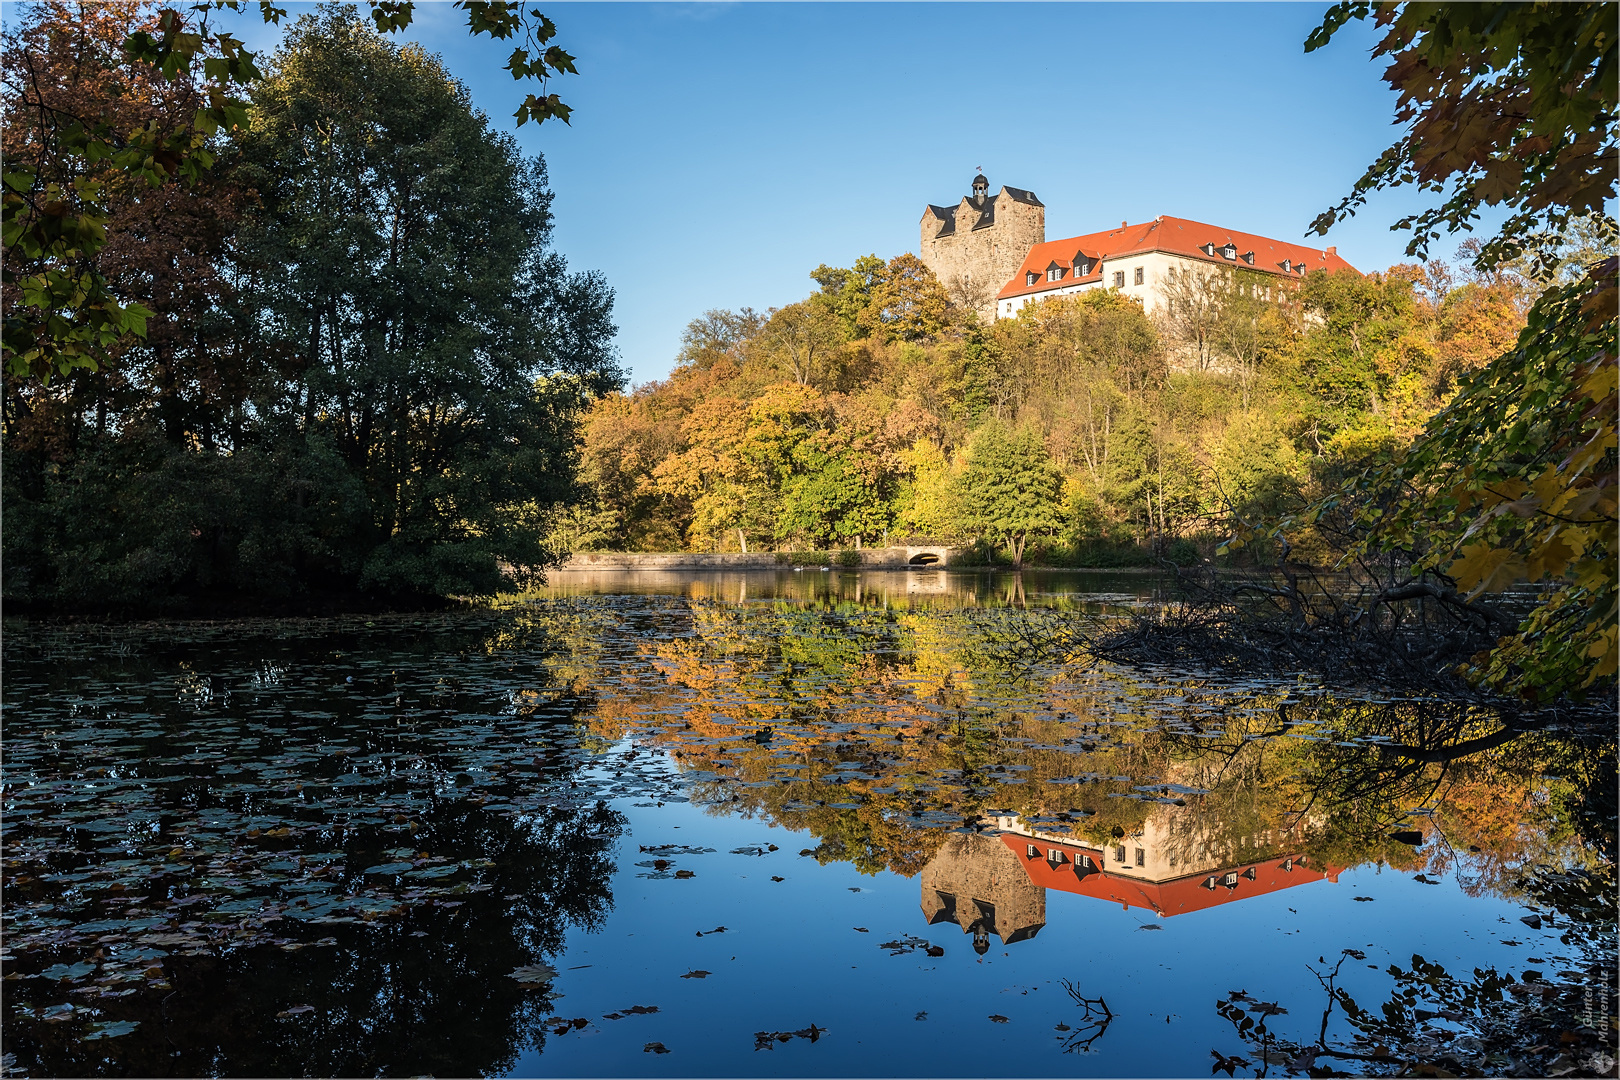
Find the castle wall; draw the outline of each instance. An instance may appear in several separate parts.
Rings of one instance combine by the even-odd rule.
[[[993,930],[1004,943],[1033,937],[1045,923],[1045,890],[1031,883],[1016,855],[997,840],[980,835],[951,835],[920,875],[921,907],[929,924],[953,920],[967,932],[979,919],[993,920]]]
[[[1017,270],[1032,246],[1044,242],[1044,207],[1021,202],[1002,189],[995,198],[995,221],[990,227],[974,230],[982,212],[970,197],[962,200],[957,209],[954,233],[936,238],[940,222],[930,213],[925,213],[921,225],[919,257],[934,273],[954,300],[972,307],[984,322],[996,317],[995,295]]]

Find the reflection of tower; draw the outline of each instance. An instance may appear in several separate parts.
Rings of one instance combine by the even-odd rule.
[[[1045,923],[1045,890],[1031,882],[1015,853],[997,839],[975,835],[952,835],[921,873],[921,907],[929,925],[952,921],[974,936],[974,949],[982,954],[989,948],[989,934],[993,932],[1006,944],[1033,938]]]

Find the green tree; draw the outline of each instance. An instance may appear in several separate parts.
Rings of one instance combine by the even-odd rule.
[[[1300,299],[1313,320],[1300,349],[1305,358],[1305,373],[1318,400],[1321,417],[1330,429],[1341,428],[1366,409],[1378,417],[1388,412],[1386,398],[1395,379],[1411,369],[1410,350],[1419,346],[1413,335],[1415,323],[1411,282],[1398,276],[1362,275],[1347,270],[1332,274],[1314,270],[1300,288]]]
[[[287,408],[307,437],[329,440],[367,493],[368,511],[352,539],[361,587],[393,591],[490,593],[507,583],[504,567],[540,567],[552,557],[537,541],[544,508],[573,498],[575,415],[587,400],[615,386],[619,376],[611,351],[610,293],[596,276],[567,274],[560,258],[547,251],[551,220],[543,162],[520,158],[510,138],[497,135],[438,61],[416,47],[395,48],[362,23],[352,9],[330,7],[293,25],[267,79],[255,89],[255,126],[242,141],[243,170],[260,192],[263,209],[249,218],[239,238],[249,325],[266,328],[262,346],[288,358]]]
[[[966,465],[958,481],[956,498],[964,530],[1006,545],[1015,567],[1021,567],[1026,543],[1031,536],[1055,534],[1063,524],[1060,508],[1062,485],[1061,475],[1053,468],[1039,435],[1027,427],[1014,432],[994,419],[977,430],[969,444]]]

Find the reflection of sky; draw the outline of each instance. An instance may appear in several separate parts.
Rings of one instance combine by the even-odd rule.
[[[1458,974],[1489,964],[1514,970],[1557,949],[1555,930],[1531,931],[1517,920],[1525,909],[1501,900],[1467,898],[1449,877],[1432,886],[1369,865],[1312,885],[1166,920],[1088,898],[1047,891],[1046,925],[1033,940],[992,948],[981,960],[955,924],[927,925],[919,907],[918,880],[889,873],[863,877],[847,864],[820,865],[796,853],[813,839],[767,823],[706,815],[686,804],[639,808],[620,804],[631,820],[614,883],[615,910],[597,935],[575,934],[560,958],[558,1016],[590,1018],[591,1027],[548,1040],[544,1055],[520,1058],[512,1075],[1204,1075],[1212,1047],[1235,1053],[1238,1043],[1212,1006],[1236,989],[1291,1008],[1271,1026],[1300,1038],[1314,1036],[1324,998],[1307,965],[1358,947],[1367,960],[1347,960],[1339,980],[1364,1007],[1382,1002],[1391,983],[1382,970],[1419,954]],[[1088,997],[1104,996],[1116,1019],[1088,1056],[1062,1054],[1057,1023],[1075,1025],[1080,1013],[1058,981],[1065,977]],[[660,844],[707,846],[717,853],[675,859],[697,875],[687,880],[639,878],[637,847]],[[828,1033],[814,1044],[799,1038],[756,1052],[755,1031],[803,1029],[813,1023]],[[893,955],[878,946],[910,935],[944,946],[945,956]],[[607,1021],[601,1015],[635,1005],[658,1005],[658,1014]],[[772,843],[781,849],[763,857],[726,854],[732,848]],[[642,1052],[654,1040],[670,1048],[667,1056]],[[694,968],[713,973],[704,979],[679,978]],[[724,924],[726,933],[697,935]]]

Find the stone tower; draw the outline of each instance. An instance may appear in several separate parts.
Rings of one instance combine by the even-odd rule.
[[[976,310],[982,322],[994,319],[996,295],[1018,269],[1032,246],[1044,242],[1044,206],[1031,191],[1003,186],[996,195],[989,195],[989,181],[981,173],[972,181],[972,193],[953,206],[928,205],[921,219],[919,257],[935,274],[955,302]]]
[[[979,835],[951,835],[920,875],[921,907],[929,925],[952,921],[974,936],[974,948],[982,954],[988,944],[988,934],[995,933],[1005,945],[1033,938],[1045,924],[1045,890],[1031,881],[1017,855],[1002,842]]]

